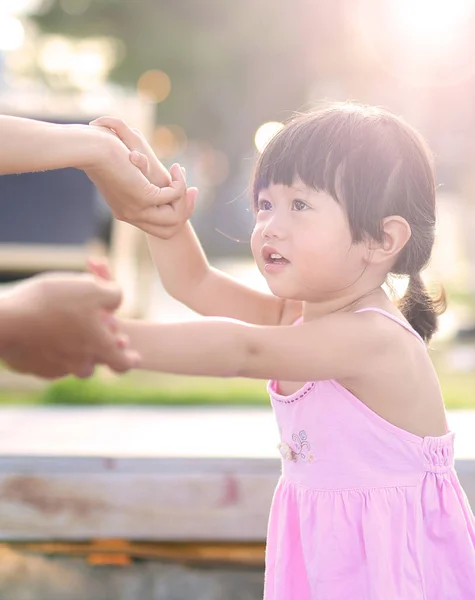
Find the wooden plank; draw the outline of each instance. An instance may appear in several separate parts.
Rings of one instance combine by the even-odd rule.
[[[0,459],[0,541],[59,540],[78,541],[99,538],[116,538],[133,541],[180,542],[264,542],[266,533],[268,514],[273,492],[279,475],[280,465],[278,459],[185,459],[165,458],[135,459],[44,457],[9,457]],[[471,505],[475,508],[475,460],[461,460],[455,464]]]
[[[278,476],[278,461],[273,462],[273,468],[264,471],[261,464],[254,473],[250,461],[213,461],[208,465],[206,460],[186,461],[161,459],[148,461],[119,461],[115,463],[89,461],[90,470],[87,466],[88,461],[63,460],[62,465],[56,465],[54,460],[42,462],[51,469],[41,469],[38,463],[34,469],[14,469],[11,460],[0,472],[0,540],[82,540],[100,537],[142,540],[234,540],[261,541],[265,539],[268,513],[273,492]]]

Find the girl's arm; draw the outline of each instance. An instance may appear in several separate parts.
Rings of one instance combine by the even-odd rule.
[[[171,205],[178,219],[183,218],[183,226],[171,236],[147,236],[148,243],[152,258],[165,289],[172,297],[201,315],[226,317],[260,325],[292,324],[302,313],[302,303],[293,301],[287,301],[269,294],[258,292],[238,282],[223,272],[211,267],[200,243],[188,219],[192,215],[197,189],[187,189],[181,169],[176,164],[171,170],[174,183],[182,183],[183,196]],[[130,150],[136,150],[146,157],[145,163],[140,161],[135,162],[151,182],[158,186],[169,185],[169,176],[144,137],[141,133],[128,127],[122,120],[111,117],[103,117],[92,122],[96,125],[103,126],[113,130]]]
[[[260,325],[276,325],[294,322],[302,313],[302,306],[300,302],[286,301],[273,295],[260,292],[250,288],[210,265],[190,222],[186,222],[183,227],[167,241],[148,235],[148,242],[151,255],[165,289],[171,296],[201,315],[209,316],[226,317]]]
[[[294,326],[257,326],[229,320],[209,319],[197,322],[163,324],[132,321],[120,321],[121,328],[130,338],[131,345],[140,353],[142,360],[140,368],[177,374],[264,379],[281,379],[296,382],[334,379],[347,380],[360,377],[368,372],[368,365],[376,369],[375,362],[386,356],[391,345],[381,328],[368,326],[373,315],[357,315],[350,313],[340,313],[322,317],[314,321]]]

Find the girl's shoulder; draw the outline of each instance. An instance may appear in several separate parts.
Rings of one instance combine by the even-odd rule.
[[[370,306],[357,309],[352,313],[356,315],[367,314],[378,315],[383,318],[387,319],[390,323],[386,323],[385,329],[389,327],[389,330],[391,330],[391,322],[397,324],[414,336],[425,346],[425,342],[420,335],[398,311],[390,311],[382,307]],[[382,320],[377,317],[373,317],[373,321],[377,322]]]
[[[372,306],[354,311],[353,316],[365,321],[368,328],[380,335],[386,340],[387,348],[367,364],[368,368],[353,376],[340,379],[339,383],[386,421],[404,430],[422,437],[443,435],[447,430],[445,411],[437,375],[423,339],[399,313]]]

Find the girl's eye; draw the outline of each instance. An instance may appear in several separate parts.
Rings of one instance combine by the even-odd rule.
[[[258,211],[264,211],[271,210],[272,206],[270,202],[267,200],[262,199],[258,201],[258,207],[257,205]]]
[[[292,206],[293,210],[297,211],[301,211],[305,210],[309,208],[308,203],[307,205],[304,201],[297,199],[295,201],[294,199]]]

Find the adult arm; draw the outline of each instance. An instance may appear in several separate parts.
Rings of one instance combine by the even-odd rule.
[[[168,181],[164,177],[161,188],[154,185],[130,162],[130,151],[117,137],[104,128],[85,125],[63,125],[10,116],[0,115],[0,174],[21,173],[57,169],[70,167],[84,170],[100,191],[117,219],[136,225],[147,232],[158,236],[167,235],[182,223],[173,212],[168,211],[167,205],[175,196],[175,191],[167,187]]]

